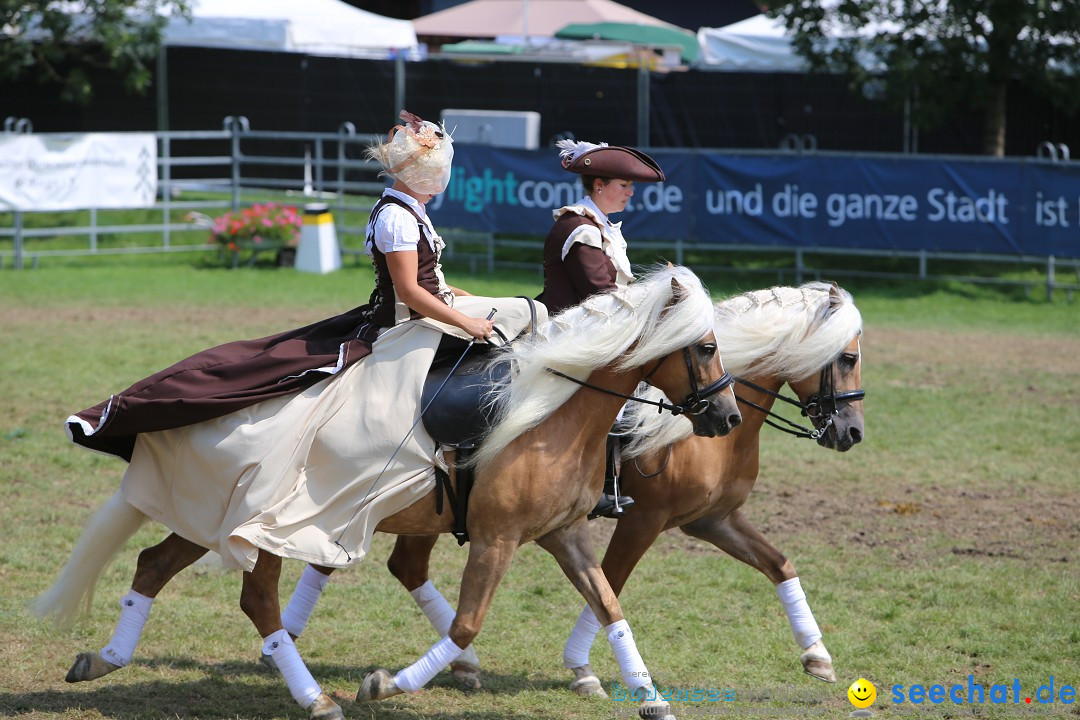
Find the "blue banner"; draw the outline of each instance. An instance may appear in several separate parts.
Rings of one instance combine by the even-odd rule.
[[[813,155],[730,155],[693,151],[656,151],[652,153],[668,177],[664,183],[638,183],[627,211],[615,216],[628,240],[676,240],[717,244],[749,244],[812,248],[816,247],[1016,254],[1080,258],[1080,166],[1017,160],[974,160]],[[552,223],[552,210],[582,198],[580,178],[561,169],[556,150],[512,150],[462,144],[455,146],[454,170],[449,188],[429,204],[437,225],[508,234],[546,235]]]

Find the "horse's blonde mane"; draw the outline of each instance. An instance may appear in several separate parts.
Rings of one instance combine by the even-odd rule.
[[[855,335],[862,333],[861,315],[848,291],[828,283],[810,282],[797,287],[775,287],[748,292],[719,302],[715,305],[717,343],[725,369],[733,375],[751,379],[775,378],[783,382],[800,380],[815,373],[838,356]],[[677,441],[692,433],[691,423],[684,418],[658,414],[646,406],[628,406],[620,430],[634,436],[623,452],[626,457],[635,457]],[[651,389],[646,395],[655,399],[660,393]]]
[[[596,369],[612,363],[622,369],[638,367],[699,340],[714,329],[715,318],[710,298],[698,278],[688,268],[663,266],[647,271],[632,285],[592,296],[579,305],[565,310],[540,327],[536,338],[526,337],[503,349],[493,361],[510,358],[514,380],[496,391],[490,399],[497,412],[494,427],[476,453],[476,464],[481,468],[492,461],[511,441],[543,421],[580,389],[578,385],[546,371],[551,368],[583,380]],[[683,288],[676,297],[672,284],[673,279]]]

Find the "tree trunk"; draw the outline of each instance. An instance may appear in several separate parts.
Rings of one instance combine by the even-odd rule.
[[[989,98],[985,109],[983,149],[984,154],[999,157],[1003,157],[1005,153],[1007,81],[999,80],[991,85]]]

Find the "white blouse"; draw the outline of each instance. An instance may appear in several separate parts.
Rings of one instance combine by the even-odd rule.
[[[390,204],[382,209],[374,223],[374,244],[383,254],[398,251],[416,251],[420,239],[420,232],[416,222],[416,218],[403,208],[394,204]],[[383,193],[383,197],[392,196],[407,204],[423,221],[432,251],[438,252],[444,244],[441,238],[436,232],[426,212],[424,205],[411,196],[388,187]]]
[[[612,262],[617,272],[616,281],[617,286],[625,286],[634,279],[627,253],[627,244],[621,232],[621,222],[613,223],[595,204],[590,197],[586,196],[576,204],[563,207],[553,211],[553,217],[556,221],[567,212],[590,218],[600,226],[586,224],[574,229],[565,242],[561,251],[561,257],[564,261],[573,244],[577,243],[601,249]]]

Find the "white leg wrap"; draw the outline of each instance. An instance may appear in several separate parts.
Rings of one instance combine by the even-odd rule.
[[[422,658],[412,665],[398,672],[393,679],[396,686],[402,690],[409,693],[419,691],[425,685],[443,668],[459,656],[463,651],[446,635],[428,651]]]
[[[597,635],[602,628],[590,607],[586,605],[579,616],[572,631],[565,644],[563,655],[564,668],[572,669],[590,664],[590,651]]]
[[[457,613],[445,598],[434,586],[429,579],[423,585],[409,592],[440,637],[448,635],[451,625]]]
[[[283,629],[273,633],[265,638],[262,652],[272,656],[276,665],[284,679],[292,696],[301,707],[306,708],[312,704],[322,691],[302,660],[288,632]]]
[[[130,663],[153,604],[153,599],[131,590],[120,601],[121,611],[116,628],[109,644],[102,649],[101,656],[112,664],[123,667]]]
[[[448,635],[456,613],[453,608],[437,588],[436,589],[430,579],[414,590],[410,591],[410,594],[436,631],[441,637]],[[471,643],[462,653],[460,659],[464,660],[475,666],[479,666],[479,660]]]
[[[651,677],[636,647],[632,633],[625,619],[611,624],[604,628],[618,664],[624,681],[628,688],[634,689],[651,684]]]
[[[795,640],[804,650],[821,639],[822,635],[818,625],[806,601],[806,597],[798,577],[780,583],[776,587],[777,594],[787,615]]]
[[[305,628],[316,605],[331,576],[322,573],[307,564],[282,615],[282,622],[284,629],[294,636],[299,637]]]

